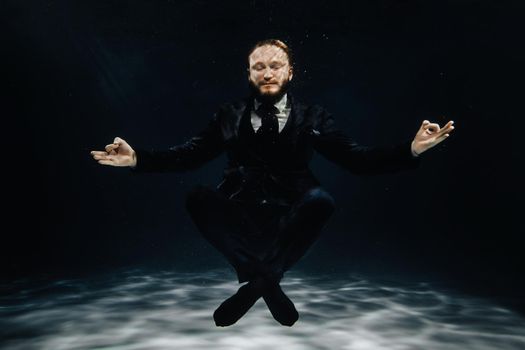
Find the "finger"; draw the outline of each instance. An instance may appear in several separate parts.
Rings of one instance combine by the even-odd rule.
[[[425,130],[427,125],[430,123],[428,120],[424,120],[421,125],[420,130]]]
[[[453,126],[454,122],[455,121],[450,121],[446,123],[443,127],[444,128],[448,128],[452,126]]]
[[[107,152],[101,151],[91,151],[90,154],[94,156],[95,155],[107,155]]]
[[[98,163],[104,165],[114,165],[116,164],[112,161],[108,160],[99,160]]]
[[[93,158],[97,160],[110,160],[115,161],[119,158],[115,155],[104,154],[102,155],[93,155]]]
[[[440,143],[441,142],[450,136],[450,134],[446,133],[448,134],[444,134],[436,138],[436,144]]]
[[[445,134],[450,132],[456,128],[453,125],[454,122],[453,121],[449,121],[439,132],[439,134]]]
[[[440,130],[439,124],[435,123],[429,123],[423,128],[428,131],[432,133],[437,132],[441,131]]]
[[[434,139],[428,144],[429,148],[435,147],[437,145],[443,141],[450,136],[448,135],[450,134],[445,134],[438,137],[437,137]]]
[[[95,160],[104,160],[108,159],[109,155],[107,154],[97,154],[93,155],[93,157]]]
[[[455,129],[454,126],[450,125],[451,126],[445,127],[444,128],[440,130],[439,134],[444,135],[442,134],[447,134],[451,132]]]
[[[109,144],[105,146],[105,149],[107,153],[109,153],[115,149],[119,147],[119,144],[115,144],[115,143],[113,144]]]
[[[118,160],[118,156],[112,155],[105,155],[101,156],[94,156],[95,159],[100,160],[106,160],[110,161],[115,162]]]

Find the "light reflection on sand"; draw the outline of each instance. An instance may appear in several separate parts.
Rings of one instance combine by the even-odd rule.
[[[525,320],[522,316],[484,300],[437,290],[426,284],[381,282],[368,280],[354,276],[335,276],[316,278],[292,272],[287,274],[281,286],[295,303],[300,315],[299,321],[291,328],[281,326],[272,318],[263,301],[259,300],[249,313],[235,325],[227,328],[216,328],[213,322],[212,313],[222,300],[234,293],[239,286],[230,271],[215,271],[203,274],[167,272],[149,273],[133,270],[109,277],[86,280],[66,280],[51,282],[22,281],[15,285],[3,286],[0,301],[0,348],[16,350],[45,349],[55,350],[90,349],[152,350],[159,349],[284,349],[340,349],[363,350],[467,349],[484,350],[525,349]]]

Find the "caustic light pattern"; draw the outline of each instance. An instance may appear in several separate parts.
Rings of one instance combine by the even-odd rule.
[[[291,328],[281,326],[272,317],[262,299],[235,325],[225,328],[216,328],[212,318],[213,311],[223,300],[234,293],[239,286],[231,272],[219,270],[203,274],[167,272],[154,273],[133,270],[98,278],[52,281],[20,281],[3,286],[0,298],[0,348],[15,350],[46,349],[58,350],[91,349],[147,350],[166,349],[264,349],[273,348],[294,350],[299,349],[402,350],[425,349],[442,350],[459,349],[464,350],[525,349],[525,318],[488,300],[437,289],[426,283],[379,282],[355,276],[338,275],[315,277],[289,272],[282,283],[283,289],[295,303],[300,315],[299,321]]]

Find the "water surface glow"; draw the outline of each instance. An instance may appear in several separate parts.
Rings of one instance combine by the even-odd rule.
[[[525,318],[514,312],[482,299],[436,289],[425,283],[380,282],[362,277],[337,275],[314,277],[292,272],[288,273],[282,283],[283,288],[295,303],[300,315],[299,321],[291,328],[281,326],[272,317],[262,299],[235,325],[225,328],[216,328],[211,315],[220,302],[235,292],[239,286],[231,272],[219,270],[206,273],[150,272],[131,270],[108,277],[47,282],[23,281],[2,286],[0,301],[0,348],[16,350],[45,349],[55,350],[92,349],[146,350],[165,349],[267,349],[272,346],[281,349],[338,349],[361,350],[469,349],[482,350],[525,349]]]

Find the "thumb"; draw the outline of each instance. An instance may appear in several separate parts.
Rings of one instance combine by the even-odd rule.
[[[125,143],[125,141],[119,137],[115,137],[114,142],[116,144],[120,144]]]

